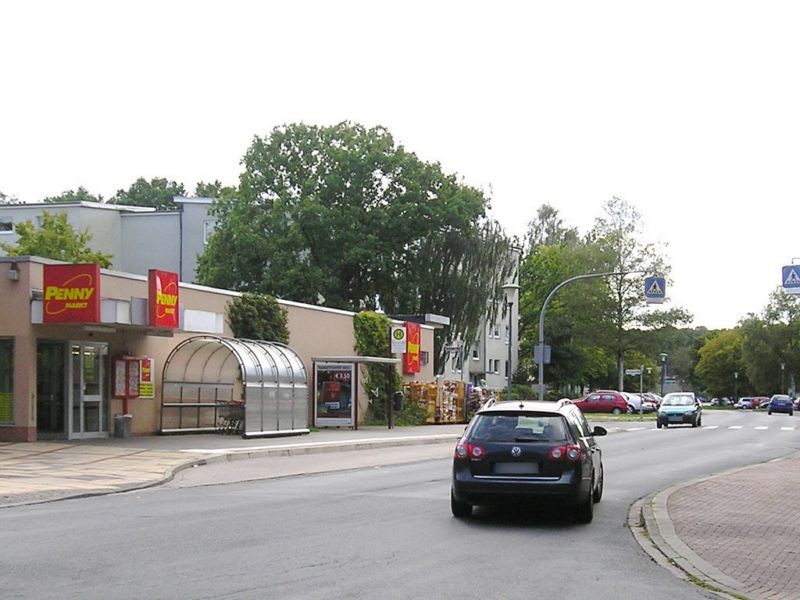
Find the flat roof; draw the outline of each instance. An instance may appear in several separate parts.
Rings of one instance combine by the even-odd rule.
[[[312,361],[317,362],[369,363],[374,364],[400,364],[401,360],[396,358],[361,356],[320,356],[316,357],[312,357]]]

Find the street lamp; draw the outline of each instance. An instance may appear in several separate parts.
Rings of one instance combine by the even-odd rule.
[[[664,394],[664,390],[666,375],[666,360],[669,354],[665,353],[660,353],[660,357],[662,365],[661,374],[661,396],[665,395]]]
[[[738,376],[739,374],[737,370],[735,373],[734,371],[735,384],[734,403],[738,405]]]
[[[514,283],[507,283],[502,288],[505,294],[507,307],[509,314],[508,357],[508,365],[507,374],[508,382],[507,386],[508,400],[511,400],[512,386],[512,349],[513,329],[512,308],[517,296],[520,286]]]

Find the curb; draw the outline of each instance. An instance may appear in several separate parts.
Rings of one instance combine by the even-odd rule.
[[[677,491],[689,486],[725,475],[755,468],[761,465],[785,460],[800,456],[799,452],[790,455],[698,478],[675,485],[635,501],[630,507],[628,515],[628,526],[637,542],[652,560],[678,577],[716,595],[721,598],[739,600],[745,598],[751,600],[765,600],[764,596],[756,595],[746,590],[745,586],[699,556],[680,539],[676,532],[667,508],[669,497]]]
[[[462,434],[439,434],[431,436],[408,436],[389,438],[367,438],[328,442],[311,442],[278,446],[252,447],[216,450],[212,449],[184,449],[179,452],[194,453],[195,457],[168,468],[164,476],[157,479],[119,486],[114,488],[91,491],[72,492],[66,491],[38,492],[8,503],[0,503],[0,509],[47,503],[64,500],[84,498],[128,492],[156,487],[171,481],[178,472],[198,466],[209,464],[270,457],[284,457],[337,452],[356,451],[394,447],[454,443],[460,438]],[[208,454],[197,458],[198,454]]]

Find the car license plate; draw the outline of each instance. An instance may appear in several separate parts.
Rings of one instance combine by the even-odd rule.
[[[538,473],[538,463],[524,462],[519,462],[517,463],[495,463],[494,468],[494,474],[507,475],[534,475]]]
[[[682,422],[683,420],[683,416],[679,415],[677,416],[670,416],[669,419],[670,422]]]

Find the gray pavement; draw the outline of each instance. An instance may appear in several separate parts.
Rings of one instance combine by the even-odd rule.
[[[772,600],[799,599],[800,591],[800,520],[793,509],[794,494],[800,487],[800,453],[786,458],[735,470],[668,488],[634,503],[629,514],[629,526],[642,547],[657,562],[674,573],[724,597]],[[253,439],[222,435],[188,435],[111,438],[73,442],[0,443],[0,508],[77,497],[118,492],[165,484],[179,472],[196,465],[252,458],[276,457],[276,461],[311,454],[428,444],[454,444],[465,425],[431,425],[399,428],[326,429],[301,436]]]

